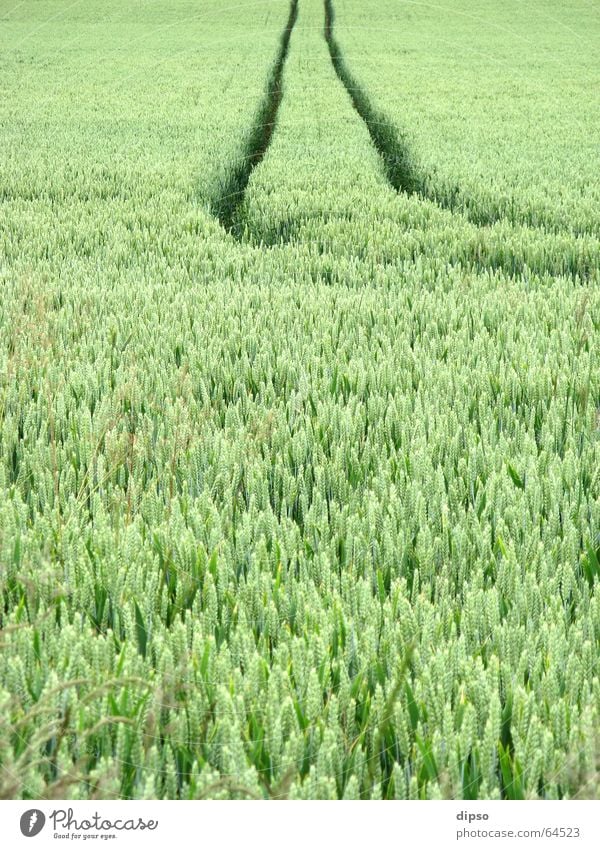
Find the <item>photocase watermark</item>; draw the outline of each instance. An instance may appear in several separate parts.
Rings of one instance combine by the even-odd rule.
[[[87,816],[77,819],[72,808],[66,809],[55,809],[47,817],[40,809],[31,809],[26,811],[21,815],[20,822],[21,833],[26,837],[34,837],[40,833],[48,820],[52,828],[54,839],[80,839],[87,840],[97,838],[105,839],[116,838],[120,832],[145,831],[154,831],[158,826],[158,820],[150,819],[146,820],[141,817],[125,817],[112,820],[103,816],[96,811],[92,816]]]
[[[24,812],[20,819],[20,825],[21,833],[27,837],[35,837],[41,832],[44,827],[46,820],[44,813],[38,809],[31,809]]]

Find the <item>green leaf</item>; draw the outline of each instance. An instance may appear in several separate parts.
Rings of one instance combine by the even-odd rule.
[[[414,695],[409,683],[406,681],[405,688],[407,699],[407,703],[412,730],[415,731],[419,722],[420,714],[418,706],[414,697]]]
[[[597,552],[587,540],[586,545],[586,553],[582,558],[582,567],[586,578],[590,586],[593,587],[594,583],[597,578],[600,579],[600,548]]]
[[[499,742],[498,747],[499,759],[502,777],[504,797],[510,800],[524,800],[524,790],[522,780],[522,768],[517,758],[512,758],[510,750],[505,748]]]
[[[41,644],[39,631],[35,628],[33,635],[33,643],[34,655],[38,663],[41,659]]]
[[[508,472],[513,482],[519,489],[524,490],[525,486],[524,482],[518,473],[513,466],[509,463],[507,463]]]
[[[218,545],[213,551],[210,558],[208,567],[210,572],[212,576],[216,579],[217,572],[218,556]]]
[[[139,653],[145,658],[146,657],[148,634],[143,616],[136,600],[134,600],[135,615],[136,623],[136,633]]]
[[[416,736],[416,743],[422,755],[424,768],[428,779],[433,782],[437,780],[438,774],[438,769],[432,749],[430,740],[424,741],[420,736]]]

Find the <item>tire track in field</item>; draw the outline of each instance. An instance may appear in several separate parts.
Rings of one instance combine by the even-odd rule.
[[[351,74],[333,34],[334,16],[333,0],[325,0],[325,36],[331,60],[337,76],[349,95],[354,108],[366,126],[372,141],[381,158],[388,183],[395,191],[414,196],[452,213],[456,220],[463,220],[475,228],[461,250],[451,250],[452,257],[449,261],[482,272],[501,271],[511,277],[525,273],[576,276],[585,281],[592,277],[594,265],[591,255],[576,255],[567,260],[562,251],[546,254],[540,245],[541,255],[527,259],[528,249],[510,244],[499,250],[495,243],[487,244],[488,221],[476,221],[465,211],[455,209],[453,204],[439,199],[426,190],[425,178],[418,170],[406,138],[386,116],[374,108],[365,92]],[[239,157],[222,182],[218,198],[212,203],[212,212],[227,232],[238,241],[268,250],[283,245],[294,244],[305,239],[302,220],[288,220],[280,231],[271,233],[261,232],[253,235],[246,232],[246,191],[253,171],[262,162],[272,140],[283,95],[283,76],[292,34],[299,14],[299,0],[291,0],[288,20],[280,38],[279,50],[268,77],[266,91]],[[548,240],[559,240],[562,234],[546,233]],[[526,225],[512,225],[517,231],[522,227],[539,233],[539,228],[530,228]],[[383,260],[384,265],[395,262],[391,256]],[[414,246],[419,254],[426,249]],[[498,221],[508,221],[499,216]]]
[[[280,47],[274,64],[269,75],[266,92],[252,125],[239,162],[227,176],[220,196],[213,206],[213,211],[224,228],[238,239],[243,225],[238,216],[252,172],[262,161],[271,142],[277,120],[277,116],[283,93],[282,81],[284,68],[289,51],[291,36],[298,17],[298,0],[291,0],[289,16],[280,39]]]
[[[352,74],[334,34],[335,13],[333,0],[324,0],[325,12],[324,36],[327,43],[332,63],[337,75],[347,92],[355,109],[366,125],[372,140],[382,159],[388,181],[395,190],[417,195],[421,198],[462,217],[481,228],[505,221],[515,227],[523,227],[564,236],[562,229],[518,220],[511,220],[506,212],[487,210],[468,205],[469,198],[462,193],[459,185],[454,186],[449,195],[438,192],[418,166],[407,138],[386,115],[375,107],[365,89]],[[576,237],[590,235],[587,231],[567,234]],[[468,204],[457,209],[461,196]]]
[[[333,32],[335,16],[332,0],[324,0],[325,8],[325,22],[324,33],[333,66],[339,79],[345,88],[356,111],[366,125],[372,140],[383,161],[385,172],[389,183],[397,191],[403,191],[409,194],[420,193],[421,184],[408,143],[393,124],[385,115],[374,108],[367,94],[350,72]]]

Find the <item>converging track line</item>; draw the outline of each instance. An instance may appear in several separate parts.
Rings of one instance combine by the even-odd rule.
[[[292,33],[298,17],[298,0],[291,0],[289,16],[280,40],[280,46],[275,63],[270,73],[266,93],[259,107],[255,120],[252,125],[240,162],[228,177],[223,191],[215,204],[214,211],[223,227],[233,235],[240,238],[242,226],[238,215],[252,172],[262,161],[271,142],[277,121],[277,117],[283,94],[283,73],[288,53]]]

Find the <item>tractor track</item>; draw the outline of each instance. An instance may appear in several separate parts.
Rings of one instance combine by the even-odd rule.
[[[222,182],[218,199],[212,204],[212,210],[225,230],[237,240],[267,249],[295,242],[302,229],[302,220],[290,221],[277,233],[248,234],[244,202],[247,188],[253,171],[263,160],[272,141],[283,96],[283,76],[292,34],[299,15],[299,0],[291,0],[288,19],[280,38],[279,50],[268,77],[265,94],[260,104],[237,163]],[[415,196],[475,225],[483,235],[492,222],[488,217],[476,216],[473,210],[458,209],[454,203],[439,197],[418,168],[407,140],[390,119],[374,107],[368,95],[351,73],[334,35],[335,12],[332,0],[324,0],[325,12],[324,36],[335,72],[348,94],[355,110],[364,123],[380,156],[388,183],[397,192]],[[453,257],[453,261],[480,272],[502,271],[512,277],[525,273],[576,276],[583,282],[590,278],[592,271],[590,257],[576,257],[570,269],[560,256],[555,259],[544,257],[529,265],[524,256],[507,249],[506,256],[487,246],[484,239],[482,244],[466,244],[463,251]],[[508,221],[505,216],[498,215],[493,221]],[[559,237],[564,234],[548,232],[547,236]],[[512,223],[515,228],[530,226]],[[393,262],[389,258],[383,265]]]
[[[559,227],[530,222],[524,218],[511,216],[505,211],[481,208],[456,185],[449,191],[433,184],[427,175],[420,170],[407,137],[383,112],[375,107],[365,89],[351,72],[334,34],[335,14],[333,0],[324,0],[325,14],[324,36],[327,43],[332,63],[338,77],[345,88],[357,113],[365,123],[373,143],[381,157],[388,182],[396,191],[415,195],[466,219],[478,227],[486,227],[504,221],[515,227],[524,227],[558,236],[565,235],[577,238],[596,235],[586,230],[569,232]]]
[[[382,159],[388,181],[395,190],[410,193],[420,193],[420,180],[413,163],[413,158],[407,142],[388,118],[374,108],[367,94],[350,72],[339,46],[334,36],[334,28],[335,14],[332,0],[325,0],[325,22],[324,33],[333,66],[339,79],[345,88],[357,113],[365,123],[374,144]]]
[[[277,121],[277,117],[283,94],[283,73],[289,50],[291,36],[298,17],[298,0],[291,0],[288,20],[280,38],[280,47],[274,64],[269,75],[266,92],[257,112],[238,164],[228,176],[218,199],[213,206],[213,210],[223,227],[238,239],[241,235],[242,225],[239,213],[252,172],[262,162],[271,142]]]

